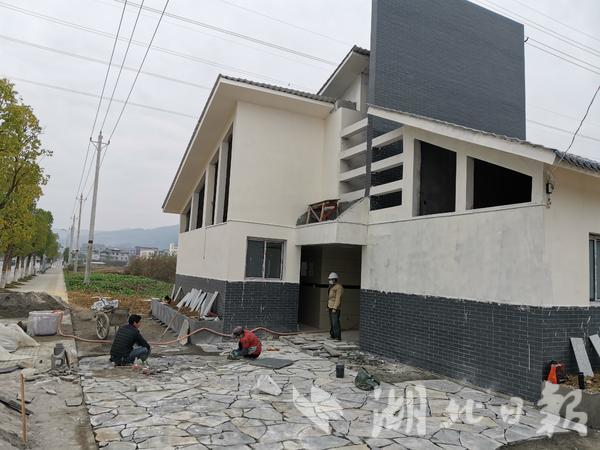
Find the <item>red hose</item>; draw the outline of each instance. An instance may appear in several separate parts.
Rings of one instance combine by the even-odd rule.
[[[172,344],[189,337],[200,332],[208,332],[218,336],[232,338],[230,334],[221,333],[209,328],[204,327],[195,330],[185,335],[169,341],[156,341],[158,342],[149,341],[150,344],[159,346]],[[110,340],[88,339],[73,335],[65,334],[62,330],[62,322],[64,315],[63,311],[59,311],[61,317],[59,323],[58,334],[63,337],[71,338],[79,341],[91,343],[98,343],[103,344],[113,342]],[[277,336],[289,336],[301,334],[309,334],[322,333],[322,331],[300,332],[290,332],[286,333],[273,331],[265,327],[260,326],[250,330],[253,332],[262,331]]]

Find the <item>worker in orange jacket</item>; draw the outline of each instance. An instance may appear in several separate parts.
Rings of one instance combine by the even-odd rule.
[[[238,348],[230,353],[230,359],[236,359],[243,357],[254,359],[260,355],[262,350],[262,345],[259,339],[252,331],[245,329],[240,326],[234,328],[232,335],[234,337],[239,339]]]

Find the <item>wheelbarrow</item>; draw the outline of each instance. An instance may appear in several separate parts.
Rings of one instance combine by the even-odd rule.
[[[126,323],[129,316],[129,309],[125,308],[120,308],[113,303],[114,302],[106,301],[108,299],[101,299],[102,304],[96,303],[92,309],[93,309],[92,319],[96,321],[96,333],[99,339],[105,340],[109,335],[111,327],[113,327],[116,334],[117,327]],[[118,300],[116,303],[118,306]]]

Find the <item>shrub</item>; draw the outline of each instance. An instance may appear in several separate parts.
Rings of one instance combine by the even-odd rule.
[[[171,283],[175,283],[176,265],[176,256],[159,255],[148,258],[133,258],[125,269],[126,274],[143,276]]]

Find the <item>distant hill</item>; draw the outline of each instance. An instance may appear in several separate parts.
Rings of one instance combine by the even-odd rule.
[[[107,231],[97,230],[94,237],[95,244],[101,244],[107,246],[121,248],[131,248],[138,246],[156,247],[160,249],[168,249],[170,243],[178,243],[179,225],[170,226],[148,229],[137,228]],[[68,230],[63,229],[53,230],[59,234],[60,241],[64,246],[68,241]],[[80,245],[82,248],[86,245],[88,232],[87,230],[81,230]]]

